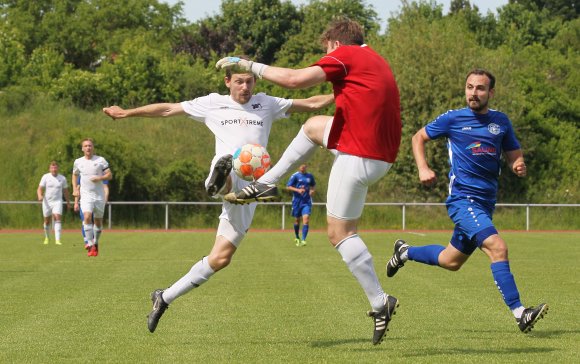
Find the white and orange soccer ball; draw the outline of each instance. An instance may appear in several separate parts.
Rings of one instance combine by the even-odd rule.
[[[246,144],[236,150],[233,156],[233,170],[239,177],[245,180],[250,181],[256,180],[262,176],[270,167],[270,155],[264,147],[258,144]]]

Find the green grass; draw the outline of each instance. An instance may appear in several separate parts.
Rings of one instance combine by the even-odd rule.
[[[575,362],[580,356],[580,319],[578,286],[580,249],[578,233],[504,233],[510,249],[511,265],[525,305],[534,305],[544,301],[550,304],[550,312],[528,336],[520,333],[493,283],[487,258],[478,251],[458,273],[413,263],[407,264],[394,279],[384,276],[384,259],[391,254],[393,239],[402,237],[415,244],[442,243],[448,241],[449,233],[361,233],[372,252],[383,288],[400,299],[401,305],[384,342],[378,346],[371,345],[372,321],[364,315],[369,306],[366,298],[337,253],[329,246],[323,232],[310,233],[308,247],[298,248],[292,245],[292,233],[250,232],[229,268],[213,276],[209,282],[174,302],[163,317],[155,334],[147,332],[145,317],[151,307],[148,295],[155,288],[166,287],[186,273],[194,262],[210,251],[215,233],[184,232],[180,233],[104,232],[100,257],[86,258],[79,233],[64,233],[62,246],[42,246],[42,233],[0,233],[0,288],[3,293],[0,314],[0,363],[370,363],[383,362],[444,363],[467,362]]]

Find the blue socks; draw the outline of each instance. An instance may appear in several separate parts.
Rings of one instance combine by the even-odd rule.
[[[294,224],[294,230],[296,238],[297,239],[299,239],[299,224]]]
[[[515,283],[515,280],[510,270],[509,261],[504,261],[500,262],[495,262],[490,265],[493,277],[499,291],[502,295],[504,301],[509,308],[513,310],[521,306],[519,293]]]
[[[302,240],[305,241],[308,234],[309,229],[309,225],[308,224],[304,224],[302,228]]]
[[[409,247],[408,252],[408,259],[430,265],[439,265],[438,258],[440,254],[445,248],[445,247],[438,245],[426,245],[428,246],[413,247]]]

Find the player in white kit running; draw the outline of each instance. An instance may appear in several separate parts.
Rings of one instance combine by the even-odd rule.
[[[59,173],[59,164],[55,161],[51,161],[49,168],[49,173],[43,174],[37,190],[37,200],[42,202],[42,206],[44,221],[43,227],[45,235],[44,243],[46,246],[49,242],[49,234],[51,226],[51,220],[54,219],[54,223],[55,241],[56,245],[61,245],[61,238],[62,224],[61,219],[63,208],[63,194],[65,198],[68,210],[70,207],[70,201],[67,181],[65,177]]]
[[[206,190],[211,197],[218,197],[230,191],[239,191],[250,183],[231,173],[232,164],[232,153],[240,146],[250,143],[259,144],[266,147],[273,122],[295,112],[309,112],[322,109],[333,102],[333,95],[319,95],[304,99],[291,100],[269,96],[263,93],[252,94],[257,80],[251,72],[228,69],[224,81],[230,92],[229,96],[215,93],[180,103],[164,103],[147,105],[138,108],[125,110],[117,106],[105,107],[102,111],[114,119],[130,117],[166,117],[178,115],[188,115],[193,119],[204,123],[215,136],[215,155],[212,161],[210,175],[206,181]],[[188,273],[168,288],[164,290],[159,289],[152,292],[153,309],[148,316],[148,329],[154,333],[161,315],[174,300],[204,283],[216,272],[228,266],[232,258],[249,228],[254,215],[256,204],[236,205],[224,201],[214,244],[210,254],[195,263]]]
[[[72,178],[73,188],[73,193],[76,198],[80,195],[80,207],[83,212],[84,218],[83,224],[89,247],[87,256],[98,256],[98,245],[101,233],[106,201],[103,180],[112,180],[112,173],[107,162],[104,158],[94,154],[94,143],[92,139],[86,138],[81,143],[84,156],[75,160],[73,168],[73,174]],[[78,176],[80,176],[80,190],[77,184]]]

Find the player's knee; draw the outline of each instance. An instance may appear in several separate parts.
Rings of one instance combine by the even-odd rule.
[[[483,242],[482,250],[487,254],[492,262],[503,261],[508,260],[508,250],[507,245],[503,239],[499,235],[495,235],[490,237]]]
[[[231,257],[227,256],[209,256],[208,259],[209,264],[212,269],[216,272],[227,267],[230,263],[231,261]]]
[[[315,143],[320,144],[324,136],[324,132],[327,122],[331,119],[327,116],[314,116],[307,120],[307,122],[303,126],[303,131],[307,137]]]

